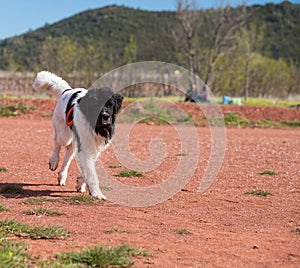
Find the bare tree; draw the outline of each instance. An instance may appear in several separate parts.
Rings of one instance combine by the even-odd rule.
[[[180,23],[181,33],[177,31],[173,33],[178,45],[180,42],[181,46],[180,49],[182,49],[185,55],[188,59],[189,68],[192,73],[195,72],[195,54],[196,38],[199,22],[199,13],[196,7],[196,0],[189,1],[191,0],[177,0],[177,17]]]
[[[235,33],[244,23],[246,19],[246,7],[245,3],[238,8],[231,8],[230,4],[224,5],[221,4],[219,8],[204,10],[197,10],[195,0],[177,0],[177,17],[179,22],[181,33],[176,32],[175,39],[178,45],[179,50],[185,55],[190,71],[201,75],[204,79],[204,85],[212,85],[214,78],[214,67],[219,57],[233,48],[234,44]]]
[[[206,28],[208,38],[207,42],[209,51],[207,61],[208,67],[207,67],[205,76],[204,83],[211,85],[213,78],[213,69],[218,57],[232,48],[236,30],[243,25],[246,19],[246,4],[243,5],[237,9],[233,9],[228,3],[226,6],[222,6],[217,9],[210,9],[206,14],[206,20],[207,30]]]

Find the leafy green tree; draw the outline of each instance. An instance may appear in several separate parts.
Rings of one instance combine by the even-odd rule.
[[[42,46],[40,56],[40,60],[44,68],[59,74],[63,76],[63,75],[67,75],[75,70],[78,64],[78,59],[77,55],[79,51],[77,44],[73,42],[68,36],[64,36],[57,38],[53,38],[52,36],[48,36]]]
[[[250,68],[251,70],[250,74],[251,78],[249,87],[252,89],[251,95],[255,97],[284,97],[290,86],[291,78],[290,72],[290,68],[287,64],[283,59],[276,60],[268,57],[265,57],[257,53],[254,53]]]
[[[130,35],[129,42],[129,44],[125,46],[124,51],[124,63],[132,63],[136,61],[137,59],[137,45],[136,40],[134,36],[135,35]]]
[[[78,62],[77,71],[81,73],[83,77],[84,83],[86,86],[89,85],[99,78],[101,74],[104,69],[105,59],[104,54],[105,56],[105,50],[103,46],[103,42],[99,39],[100,40],[96,40],[91,36],[87,36],[83,38],[83,44],[78,50],[77,59],[78,57]]]
[[[259,51],[262,47],[264,39],[265,31],[265,24],[260,25],[256,25],[253,23],[246,27],[241,27],[239,31],[236,36],[237,46],[236,53],[239,58],[239,64],[244,71],[242,76],[243,76],[244,83],[243,87],[244,91],[243,94],[245,99],[247,100],[249,96],[250,77],[251,67],[251,62],[253,58],[254,53]]]

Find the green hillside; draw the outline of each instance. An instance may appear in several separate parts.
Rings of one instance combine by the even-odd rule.
[[[251,13],[250,20],[259,24],[264,23],[266,24],[265,38],[263,48],[263,52],[268,55],[277,59],[282,58],[295,61],[299,64],[300,60],[300,4],[292,4],[288,2],[284,2],[277,5],[272,4],[268,4],[264,6],[255,6],[251,7]]]
[[[153,60],[174,61],[175,53],[174,40],[168,31],[176,24],[174,12],[151,12],[127,8],[122,6],[107,6],[109,7],[86,11],[53,24],[45,26],[35,31],[31,31],[23,35],[7,39],[0,41],[0,69],[7,69],[9,60],[7,55],[13,53],[13,58],[20,69],[33,70],[36,65],[39,65],[38,53],[40,49],[47,37],[57,38],[66,36],[81,47],[86,45],[85,43],[87,39],[94,44],[100,44],[101,55],[105,55],[107,61],[114,61],[115,66],[121,65],[125,48],[128,43],[132,34],[137,42],[137,60]]]
[[[37,71],[41,69],[47,69],[62,75],[78,72],[86,77],[92,73],[99,73],[108,71],[127,63],[148,60],[154,60],[174,63],[190,69],[190,61],[186,52],[185,40],[179,33],[182,29],[176,12],[153,12],[113,5],[93,10],[88,10],[53,24],[47,24],[43,27],[27,33],[0,41],[0,70],[19,71]],[[254,5],[246,8],[246,16],[243,22],[234,27],[231,40],[216,49],[211,42],[215,30],[212,26],[220,15],[221,10],[196,10],[199,21],[193,42],[195,52],[194,59],[195,71],[209,86],[214,88],[216,94],[242,95],[246,87],[251,90],[249,94],[253,96],[287,96],[291,94],[299,94],[300,50],[300,4],[293,4],[286,1],[280,4]],[[220,31],[226,31],[226,24],[230,25],[235,22],[236,17],[242,13],[242,7],[232,9],[225,19]],[[251,40],[262,37],[260,42]]]
[[[35,31],[30,31],[22,35],[0,41],[0,69],[9,69],[9,61],[13,60],[18,69],[33,70],[39,63],[38,53],[43,43],[47,37],[51,36],[55,38],[66,36],[81,46],[84,46],[84,39],[88,37],[92,39],[94,43],[101,43],[102,54],[106,55],[107,60],[113,59],[115,67],[121,64],[124,54],[124,49],[129,42],[131,34],[135,37],[137,48],[137,56],[136,60],[157,60],[169,62],[174,62],[178,61],[176,57],[176,48],[174,39],[172,35],[172,29],[179,27],[175,12],[152,12],[135,9],[127,8],[123,6],[108,6],[108,7],[86,11],[73,16],[50,25],[47,25]],[[287,60],[292,59],[298,63],[300,62],[300,5],[285,2],[277,5],[269,4],[262,6],[256,6],[248,7],[247,13],[250,14],[247,23],[254,22],[259,25],[260,24],[266,23],[267,27],[266,34],[262,51],[265,54],[275,58],[283,58]],[[200,16],[206,10],[200,10]],[[203,30],[198,35],[206,34]]]

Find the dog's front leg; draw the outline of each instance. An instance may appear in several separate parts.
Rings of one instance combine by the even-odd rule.
[[[75,154],[73,148],[72,143],[66,147],[65,157],[64,158],[63,162],[62,167],[58,175],[58,184],[62,186],[65,185],[66,185],[66,181],[68,174],[68,170],[72,160],[73,160]]]
[[[96,171],[95,165],[97,158],[97,154],[98,153],[87,150],[83,150],[79,152],[78,153],[78,158],[81,170],[81,172],[92,196],[101,199],[107,199],[105,195],[102,193],[100,189],[98,177]]]

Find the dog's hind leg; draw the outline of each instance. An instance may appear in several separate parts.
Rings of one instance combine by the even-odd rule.
[[[66,185],[66,181],[68,174],[68,170],[71,163],[74,157],[75,153],[73,149],[72,143],[66,147],[66,150],[63,162],[62,167],[58,175],[58,184],[62,186],[65,185]]]
[[[59,161],[59,156],[61,147],[55,140],[54,148],[52,154],[51,158],[50,156],[49,165],[49,169],[53,171],[55,171],[57,169]]]

